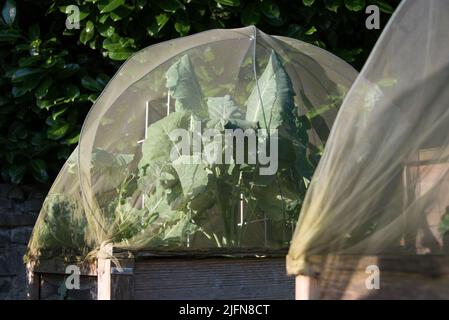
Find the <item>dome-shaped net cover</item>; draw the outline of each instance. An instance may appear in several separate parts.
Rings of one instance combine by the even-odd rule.
[[[403,1],[385,29],[363,69],[345,99],[333,127],[324,152],[306,195],[287,259],[288,273],[312,275],[323,270],[323,266],[335,263],[345,255],[357,256],[374,255],[404,258],[422,254],[440,255],[449,253],[445,234],[449,228],[449,13],[449,1],[432,0],[428,1]],[[328,279],[344,276],[335,274]]]
[[[126,250],[147,249],[158,251],[250,252],[259,253],[288,247],[305,192],[342,99],[357,75],[354,69],[333,55],[312,45],[288,38],[269,36],[252,27],[232,30],[214,30],[152,46],[137,53],[123,65],[98,99],[85,120],[78,147],[67,162],[54,184],[44,204],[30,242],[28,256],[33,257],[43,254],[85,254],[107,243]]]

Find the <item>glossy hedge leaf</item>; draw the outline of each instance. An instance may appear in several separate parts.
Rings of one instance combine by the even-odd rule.
[[[51,85],[52,85],[53,81],[51,78],[46,78],[46,79],[41,82],[41,83],[35,91],[35,94],[36,98],[40,99],[44,98],[47,94]]]
[[[254,3],[249,3],[243,10],[243,11],[241,15],[241,20],[242,24],[248,26],[252,25],[256,25],[259,22],[260,18],[260,11],[258,10],[258,6]]]
[[[12,81],[16,83],[19,82],[24,81],[29,77],[33,75],[35,75],[41,72],[42,71],[38,69],[28,68],[18,68],[14,73],[12,77]]]
[[[81,32],[80,35],[80,39],[81,43],[85,44],[93,38],[94,34],[94,25],[92,21],[88,21],[85,27]]]
[[[376,0],[375,3],[379,8],[380,10],[381,11],[388,14],[392,14],[394,10],[392,6],[386,1],[382,0]]]
[[[67,108],[62,108],[62,109],[52,112],[51,118],[56,121],[59,117],[67,111]]]
[[[167,12],[170,12],[173,13],[177,11],[175,10],[182,9],[180,8],[185,9],[184,5],[179,1],[177,0],[166,0],[162,1],[158,1],[157,4],[161,9]]]
[[[316,31],[317,33],[317,30],[315,26],[313,26],[307,30],[304,34],[307,35],[311,35],[315,33]]]
[[[69,77],[73,75],[78,71],[80,70],[80,66],[78,64],[74,63],[69,63],[71,64],[65,64],[62,68],[58,70],[57,76],[60,78],[65,78]]]
[[[27,137],[28,133],[23,123],[19,122],[15,122],[9,127],[8,134],[8,139],[13,142],[16,142]]]
[[[37,74],[36,75],[28,77],[28,78],[19,84],[16,85],[19,86],[20,84],[20,89],[29,92],[34,89],[38,86],[43,75]]]
[[[39,24],[34,24],[30,26],[28,33],[29,38],[32,40],[40,39],[39,38],[40,34],[40,28]]]
[[[36,105],[41,109],[46,109],[48,110],[54,103],[52,101],[44,99],[37,99],[36,101]]]
[[[13,24],[16,16],[16,4],[14,0],[6,0],[2,10],[2,16],[5,23],[10,26]]]
[[[133,13],[132,8],[133,7],[128,6],[124,5],[126,6],[121,6],[116,9],[112,12],[110,13],[110,17],[114,22],[122,20],[124,18],[128,17]]]
[[[33,172],[33,177],[38,181],[43,183],[47,183],[49,179],[48,173],[47,172],[47,168],[46,164],[43,160],[39,159],[32,159],[30,162],[31,167]]]
[[[107,84],[109,82],[110,78],[109,76],[103,73],[102,73],[98,75],[96,79],[97,83],[101,85],[104,88]]]
[[[18,40],[18,39],[22,37],[19,31],[17,30],[0,30],[0,42],[12,42],[12,43]],[[26,45],[27,50],[28,49],[28,45]],[[17,51],[17,46],[16,49]]]
[[[25,89],[20,87],[14,86],[12,89],[12,95],[14,98],[18,98],[24,95],[29,91]]]
[[[29,56],[27,57],[23,57],[19,59],[19,66],[23,68],[25,67],[29,67],[34,65],[41,60],[41,57],[39,56]]]
[[[8,172],[8,174],[11,182],[15,184],[19,184],[23,179],[25,175],[26,171],[26,166],[22,164],[21,165],[13,164],[9,167]]]
[[[269,18],[274,19],[279,19],[280,17],[280,10],[277,4],[271,0],[264,0],[260,6],[260,8],[263,14]]]
[[[304,0],[302,1],[305,6],[312,6],[315,1],[316,0]]]
[[[108,13],[116,9],[125,3],[125,0],[111,0],[113,1],[109,1],[109,2],[107,5],[101,6],[100,12],[101,14],[106,13]],[[99,6],[100,8],[100,5]]]
[[[218,3],[226,6],[239,6],[240,4],[240,0],[214,0]]]
[[[71,84],[65,87],[65,101],[73,101],[80,96],[80,91],[78,87],[74,85]]]
[[[305,29],[302,27],[296,24],[290,24],[287,30],[287,36],[290,37],[294,38],[298,38],[304,34]]]
[[[338,12],[338,8],[342,5],[342,0],[325,0],[325,6],[327,10],[337,13]]]
[[[360,11],[364,9],[365,7],[365,0],[344,0],[345,5],[348,10],[355,11]]]
[[[81,134],[78,133],[74,134],[70,136],[66,139],[65,138],[65,142],[69,145],[75,144],[79,142],[79,139],[80,135]]]
[[[108,26],[104,25],[100,25],[97,27],[99,32],[101,36],[108,38],[112,36],[115,32],[115,27],[111,25]]]
[[[125,51],[110,51],[109,50],[108,55],[111,60],[117,61],[121,61],[125,60],[133,54],[133,51],[127,51],[123,50]]]
[[[88,76],[86,76],[81,79],[81,83],[83,87],[89,90],[94,91],[101,91],[103,88],[96,80]]]
[[[147,33],[151,36],[156,36],[167,23],[169,20],[170,19],[168,15],[164,13],[163,13],[156,16],[155,19],[147,29]]]
[[[190,25],[189,20],[187,14],[183,11],[175,13],[176,20],[175,25],[175,30],[182,36],[187,35],[190,29]]]
[[[53,140],[57,140],[63,137],[68,131],[70,127],[70,124],[64,123],[58,123],[53,126],[49,127],[47,131],[47,136],[48,138]]]

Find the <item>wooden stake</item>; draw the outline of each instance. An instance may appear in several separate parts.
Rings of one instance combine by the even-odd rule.
[[[97,265],[97,300],[111,300],[111,259],[107,257],[98,258]],[[105,253],[112,255],[112,244],[107,244],[105,247]]]
[[[316,300],[320,299],[320,288],[319,281],[317,278],[300,275],[296,276],[295,293],[295,300]]]

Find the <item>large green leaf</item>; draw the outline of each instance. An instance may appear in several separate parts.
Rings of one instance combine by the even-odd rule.
[[[122,183],[126,178],[128,173],[126,169],[131,162],[134,158],[134,154],[129,154],[111,153],[102,149],[96,148],[92,153],[92,162],[94,173],[102,176],[109,183],[109,187],[116,186]]]
[[[189,199],[193,199],[201,193],[205,191],[208,185],[208,181],[211,174],[211,171],[207,172],[205,164],[200,163],[196,163],[195,160],[199,160],[193,156],[189,156],[183,155],[178,158],[172,165],[176,172],[181,185],[184,196]]]
[[[122,168],[129,164],[133,160],[134,156],[133,154],[112,154],[102,149],[97,148],[93,151],[92,155],[93,163],[94,167],[99,168],[99,167],[106,168],[111,168],[115,169]]]
[[[207,117],[208,113],[207,107],[196,75],[188,55],[184,55],[168,69],[166,74],[167,82],[166,86],[169,90],[169,94],[176,99],[175,107],[176,111],[185,111],[190,112],[202,118]]]
[[[213,97],[207,98],[208,112],[210,119],[230,120],[228,119],[240,119],[244,120],[245,118],[244,111],[238,107],[232,97],[228,95],[223,96],[225,97]]]
[[[293,99],[294,93],[289,76],[284,69],[279,58],[276,53],[272,51],[270,58],[266,67],[253,89],[246,103],[247,110],[246,115],[246,120],[253,122],[259,122],[260,127],[266,129],[275,129],[282,125],[287,118],[291,118],[295,108]]]
[[[183,129],[188,130],[190,127],[191,115],[186,112],[175,112],[150,125],[147,132],[149,139],[146,139],[142,148],[142,157],[139,163],[139,168],[143,168],[148,166],[152,167],[155,165],[160,166],[170,163],[170,152],[176,147],[176,143],[170,138],[170,134],[177,129]]]
[[[170,241],[175,243],[180,244],[180,242],[185,240],[188,235],[191,235],[198,231],[199,231],[199,227],[195,225],[187,215],[183,215],[176,223],[169,228],[166,229],[162,236],[162,241]]]

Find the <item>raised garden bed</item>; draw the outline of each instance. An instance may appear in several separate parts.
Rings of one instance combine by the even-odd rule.
[[[110,259],[99,259],[89,264],[80,265],[81,274],[80,279],[80,290],[61,290],[65,281],[65,269],[69,264],[56,259],[44,261],[34,265],[28,264],[30,281],[30,299],[94,299],[109,300],[132,299],[152,300],[163,299],[184,299],[188,300],[203,299],[294,299],[294,278],[286,276],[285,267],[285,259],[283,255],[276,254],[259,258],[245,254],[237,254],[233,257],[192,255],[163,256],[149,252],[142,252],[134,253],[132,259],[126,252],[118,252],[113,255],[118,259],[122,270],[118,269]]]

